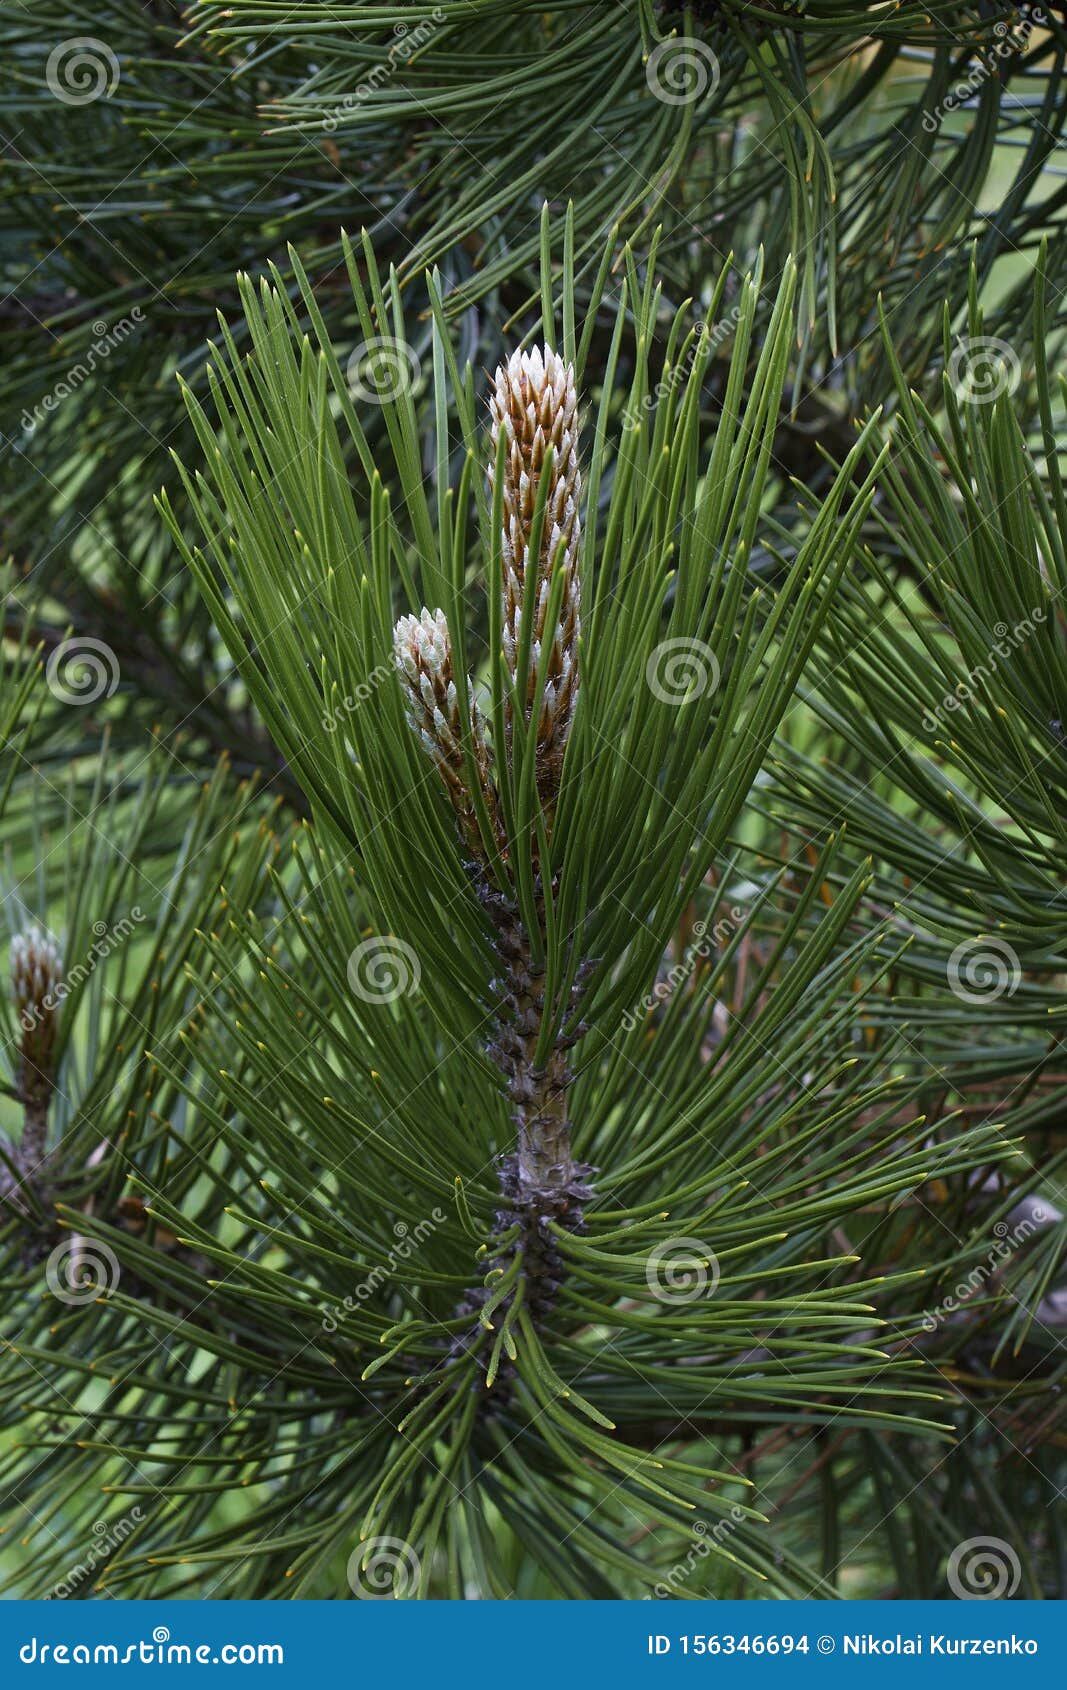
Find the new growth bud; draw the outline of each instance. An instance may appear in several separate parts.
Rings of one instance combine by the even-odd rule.
[[[523,721],[528,724],[542,673],[544,686],[537,729],[537,787],[547,813],[553,813],[578,687],[580,494],[581,480],[578,462],[579,421],[574,369],[548,348],[514,353],[496,372],[491,399],[493,460],[488,469],[492,488],[501,430],[506,440],[502,494],[503,526],[503,652],[512,682],[516,683],[522,614],[527,592],[535,594],[529,671]],[[551,466],[539,556],[529,556],[539,486],[551,447]],[[558,568],[565,575],[559,613],[550,629],[546,624],[552,573]]]
[[[475,808],[468,788],[466,765],[462,742],[463,729],[453,669],[451,639],[444,611],[423,609],[420,616],[406,615],[397,622],[394,632],[394,658],[404,688],[406,713],[409,721],[438,768],[468,844],[481,856],[482,849]],[[495,820],[495,798],[489,774],[489,760],[484,723],[468,679],[471,739],[481,787],[490,818]]]
[[[25,1112],[22,1143],[22,1161],[27,1170],[42,1159],[45,1147],[48,1108],[54,1084],[53,1061],[59,1009],[56,992],[61,980],[61,956],[55,937],[34,926],[15,936],[11,944],[11,975],[14,1006],[20,1032],[20,1090]]]

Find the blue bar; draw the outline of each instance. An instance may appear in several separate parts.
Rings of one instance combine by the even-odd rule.
[[[472,1690],[569,1690],[572,1685],[637,1685],[840,1686],[949,1684],[1045,1687],[1062,1662],[1067,1624],[1063,1603],[1027,1601],[834,1602],[405,1602],[388,1599],[344,1602],[42,1601],[0,1604],[0,1686],[152,1676],[157,1685],[196,1678],[309,1685],[321,1671],[340,1675],[340,1682],[386,1690],[441,1690],[454,1684]]]

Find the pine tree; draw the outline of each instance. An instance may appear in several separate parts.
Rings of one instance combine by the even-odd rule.
[[[316,22],[274,2],[108,7],[93,39],[61,0],[2,23],[15,82],[4,194],[7,548],[0,674],[0,782],[7,936],[0,1122],[0,1487],[5,1587],[22,1596],[531,1597],[1064,1594],[1055,1519],[1064,1437],[1064,855],[1067,521],[1058,361],[1065,248],[1053,159],[1062,123],[1063,17],[1029,6],[563,4],[336,5]]]

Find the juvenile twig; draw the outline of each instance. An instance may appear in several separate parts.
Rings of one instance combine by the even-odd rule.
[[[405,694],[408,718],[441,775],[469,852],[472,878],[495,933],[501,972],[496,982],[499,1017],[489,1051],[500,1072],[515,1130],[515,1148],[500,1161],[502,1205],[497,1217],[498,1231],[509,1235],[508,1255],[522,1254],[522,1295],[533,1318],[545,1317],[562,1282],[563,1263],[550,1232],[551,1221],[577,1231],[590,1194],[588,1166],[574,1162],[571,1146],[569,1038],[557,1030],[539,1064],[547,1016],[561,1022],[578,1007],[587,970],[581,967],[567,1007],[547,1002],[544,971],[516,903],[494,884],[488,869],[467,774],[448,626],[442,610],[420,615],[403,617],[396,625],[394,651]],[[580,479],[578,464],[578,410],[574,370],[546,347],[516,354],[496,372],[491,399],[493,462],[504,433],[502,639],[509,689],[505,710],[507,745],[496,750],[512,763],[523,616],[533,617],[522,727],[528,727],[539,694],[534,773],[546,833],[550,833],[557,805],[564,755],[578,694]],[[510,843],[504,838],[484,723],[472,698],[470,731],[484,804],[505,855]],[[542,475],[550,475],[539,555],[531,555],[534,519]],[[549,600],[556,570],[564,575],[558,618],[548,627]],[[535,904],[541,921],[544,863],[534,863]],[[473,1315],[485,1301],[488,1290],[474,1289],[462,1307]]]

